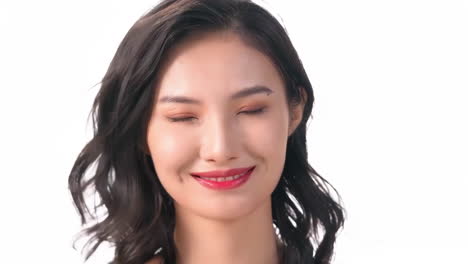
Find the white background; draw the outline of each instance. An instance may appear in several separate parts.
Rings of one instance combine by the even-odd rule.
[[[468,1],[442,0],[342,1],[269,1],[273,13],[281,17],[303,61],[315,91],[316,101],[308,136],[311,165],[335,186],[342,196],[349,215],[344,230],[339,234],[334,263],[342,264],[407,263],[468,263],[468,205],[468,117]],[[155,1],[47,1],[0,1],[0,171],[1,175],[0,196],[0,263],[82,263],[83,257],[71,247],[73,237],[80,229],[78,216],[72,206],[67,188],[67,177],[76,156],[91,136],[91,125],[87,120],[92,101],[99,87],[99,83],[119,43],[129,28]],[[113,253],[105,246],[88,263],[105,263]]]

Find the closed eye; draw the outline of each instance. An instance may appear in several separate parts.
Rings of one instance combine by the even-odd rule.
[[[180,118],[167,118],[172,122],[182,122],[191,121],[193,119],[197,119],[194,117],[184,117]]]
[[[256,110],[244,111],[243,111],[239,113],[244,113],[250,115],[259,114],[264,112],[265,108],[266,107],[261,107],[263,108],[254,109]]]
[[[167,118],[172,122],[186,122],[191,121],[197,119],[194,117],[182,117],[180,118]],[[243,113],[249,115],[254,115],[264,113],[265,107],[264,107],[253,110],[246,111],[242,111],[239,113]]]

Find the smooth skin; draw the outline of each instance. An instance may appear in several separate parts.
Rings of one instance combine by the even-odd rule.
[[[147,142],[159,180],[174,200],[176,219],[174,238],[179,252],[177,264],[278,264],[277,238],[273,226],[271,203],[271,195],[279,180],[284,166],[287,140],[301,120],[304,104],[299,104],[293,109],[288,108],[283,80],[273,63],[269,58],[242,40],[236,33],[226,31],[206,33],[191,37],[174,48],[171,52],[157,79],[155,102],[147,133]],[[189,173],[255,166],[255,170],[248,181],[240,187],[229,190],[211,190],[199,184]],[[155,257],[148,264],[160,263],[162,259]],[[249,92],[240,93],[241,90],[252,88]]]

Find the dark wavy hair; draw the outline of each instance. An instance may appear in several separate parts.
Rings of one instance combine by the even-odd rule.
[[[311,114],[314,98],[312,87],[299,57],[282,25],[265,9],[248,0],[164,0],[139,19],[130,29],[120,44],[101,82],[101,87],[96,97],[90,114],[93,122],[94,135],[78,155],[69,175],[69,188],[83,225],[91,225],[82,231],[88,236],[86,259],[91,256],[102,242],[108,242],[115,247],[115,256],[111,263],[140,264],[151,259],[156,250],[162,248],[161,255],[166,263],[176,263],[177,249],[174,242],[175,213],[172,199],[159,182],[146,141],[147,128],[154,102],[156,78],[170,49],[191,35],[204,32],[231,31],[237,34],[247,43],[269,57],[278,69],[284,82],[289,107],[305,100],[303,117],[298,127],[288,139],[285,164],[280,180],[272,194],[273,223],[283,245],[283,264],[319,264],[331,263],[337,233],[344,224],[345,212],[338,192],[309,165],[306,144],[306,126]],[[85,194],[90,188],[99,199],[99,203],[92,206],[88,204]],[[97,222],[96,211],[99,207],[105,209],[105,216]],[[305,94],[301,93],[300,87],[304,88]]]

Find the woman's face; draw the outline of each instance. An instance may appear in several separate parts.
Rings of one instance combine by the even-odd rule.
[[[175,48],[171,53],[157,81],[155,103],[147,133],[147,139],[150,152],[159,180],[175,202],[176,210],[183,210],[203,217],[221,219],[233,219],[249,213],[265,203],[270,203],[270,196],[277,184],[284,166],[286,146],[288,135],[293,132],[299,120],[290,122],[284,84],[279,74],[268,57],[248,46],[235,33],[213,33],[191,38]],[[190,173],[250,167],[256,166],[247,182],[233,189],[210,189],[199,183]]]

